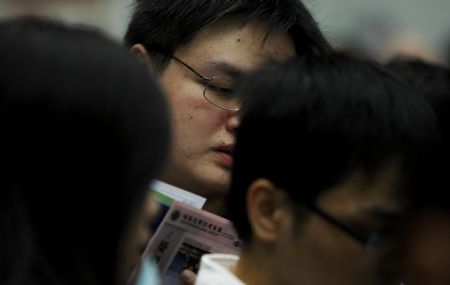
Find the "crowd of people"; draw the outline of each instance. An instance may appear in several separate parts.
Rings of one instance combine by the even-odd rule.
[[[158,180],[207,198],[204,210],[231,220],[244,244],[240,255],[204,254],[198,272],[184,270],[180,284],[219,285],[326,285],[393,284],[439,285],[450,284],[450,203],[447,199],[450,132],[450,70],[448,66],[413,58],[396,58],[380,63],[366,57],[332,48],[301,0],[245,0],[223,1],[199,0],[135,0],[130,21],[122,44],[111,40],[95,29],[30,16],[0,20],[0,78],[3,184],[0,194],[0,285],[56,284],[129,284],[137,281],[150,285],[161,284],[157,269],[144,278],[130,278],[151,235],[149,225],[159,210],[148,184]]]

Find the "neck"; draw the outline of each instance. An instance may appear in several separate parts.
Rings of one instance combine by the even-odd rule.
[[[235,275],[247,285],[267,285],[280,284],[280,280],[277,276],[275,269],[276,269],[276,265],[271,257],[273,250],[273,246],[266,244],[256,244],[252,243],[247,245],[248,247],[241,252],[240,258],[235,270]]]
[[[205,204],[202,209],[206,211],[223,217],[226,213],[225,208],[226,210],[226,201],[225,196],[221,195],[222,196],[211,197],[206,200]]]

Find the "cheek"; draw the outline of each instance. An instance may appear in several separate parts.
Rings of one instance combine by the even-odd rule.
[[[291,263],[303,266],[307,272],[312,272],[313,279],[319,283],[340,284],[371,284],[367,279],[374,278],[374,269],[375,259],[368,254],[362,246],[343,233],[339,230],[321,220],[319,217],[312,216],[309,223],[299,231],[296,245],[297,251],[289,254],[295,255],[303,257]],[[364,283],[358,283],[363,279]]]
[[[204,154],[205,151],[216,144],[220,137],[221,130],[225,129],[225,112],[221,112],[213,109],[208,102],[203,102],[202,98],[196,98],[198,99],[186,100],[183,102],[178,101],[172,108],[172,127],[173,141],[172,154],[176,160],[181,159],[191,159],[196,156]]]
[[[207,102],[203,95],[202,87],[195,83],[191,82],[191,79],[183,77],[179,78],[179,80],[172,80],[170,76],[166,76],[161,79],[161,84],[163,87],[167,97],[171,111],[172,122],[175,128],[181,127],[182,128],[188,128],[192,133],[199,129],[200,129],[204,132],[208,132],[208,130],[215,130],[223,128],[229,116],[229,113],[221,110]]]
[[[210,104],[201,98],[192,98],[189,100],[179,100],[171,103],[172,111],[172,122],[175,134],[181,135],[184,133],[183,137],[211,135],[225,128],[226,122],[229,116],[226,112],[220,110]]]

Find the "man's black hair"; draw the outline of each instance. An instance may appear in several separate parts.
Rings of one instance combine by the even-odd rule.
[[[389,70],[405,81],[425,98],[432,106],[437,116],[443,142],[438,161],[429,165],[428,171],[435,175],[428,180],[428,190],[415,193],[416,206],[420,207],[425,206],[434,206],[450,208],[450,204],[446,198],[448,195],[444,189],[448,189],[448,172],[450,160],[450,75],[450,67],[441,64],[428,62],[412,57],[397,57],[388,62],[386,65]]]
[[[243,239],[249,240],[251,233],[246,210],[246,195],[249,185],[258,178],[267,178],[284,191],[294,201],[304,204],[312,204],[320,193],[341,182],[356,170],[361,170],[370,177],[391,159],[400,159],[402,176],[407,176],[420,167],[423,155],[438,139],[434,114],[424,98],[416,94],[406,85],[374,62],[344,54],[335,54],[327,56],[309,56],[279,64],[271,65],[244,78],[238,85],[238,92],[246,97],[241,124],[238,130],[228,207],[229,215]]]
[[[244,15],[243,25],[253,20],[261,20],[269,24],[266,36],[274,29],[281,29],[287,32],[292,38],[298,54],[317,54],[326,52],[331,48],[320,31],[314,19],[300,0],[175,0],[135,0],[133,13],[124,39],[129,48],[135,44],[143,44],[148,51],[157,70],[162,71],[166,65],[169,58],[164,54],[172,54],[181,46],[190,42],[204,28],[228,16],[237,15]]]

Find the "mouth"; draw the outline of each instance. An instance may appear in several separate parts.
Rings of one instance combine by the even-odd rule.
[[[225,146],[221,146],[216,149],[217,152],[223,152],[221,153],[227,154],[231,156],[233,155],[234,147],[234,145],[223,145]]]
[[[221,165],[227,168],[231,168],[233,164],[233,157],[234,145],[224,145],[215,149],[219,162]]]

